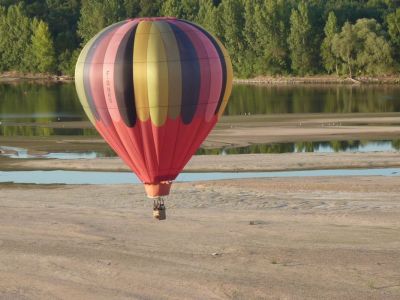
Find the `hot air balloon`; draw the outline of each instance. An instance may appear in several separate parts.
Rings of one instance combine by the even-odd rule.
[[[165,17],[131,19],[114,24],[102,30],[87,43],[79,56],[75,71],[75,83],[78,96],[89,119],[103,138],[139,178],[143,182],[148,197],[158,199],[169,194],[172,182],[176,178],[207,136],[223,113],[232,89],[232,67],[228,53],[220,41],[198,25],[180,19]],[[161,202],[157,201],[158,208]]]

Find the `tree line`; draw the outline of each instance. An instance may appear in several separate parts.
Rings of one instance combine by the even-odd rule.
[[[373,76],[399,73],[400,69],[400,0],[141,0],[0,0],[0,72],[8,71],[31,72],[72,75],[77,57],[81,49],[90,38],[107,25],[128,18],[152,16],[172,16],[189,20],[198,23],[218,37],[227,48],[232,58],[235,75],[242,78],[266,75],[293,75],[336,74],[340,76]]]

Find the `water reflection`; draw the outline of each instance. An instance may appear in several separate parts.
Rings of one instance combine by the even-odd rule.
[[[361,112],[365,113],[392,112],[400,111],[400,86],[390,85],[363,85],[359,86],[345,85],[298,85],[294,86],[288,85],[235,85],[224,115],[261,114],[310,113],[354,113]],[[76,121],[87,120],[76,94],[74,83],[58,83],[42,84],[23,82],[14,84],[6,83],[0,83],[0,136],[41,136],[64,135],[97,135],[93,129],[69,129],[45,127],[25,126],[21,123],[50,124],[54,122],[65,121]],[[6,125],[13,122],[12,126]]]
[[[400,86],[394,85],[275,85],[250,85],[236,84],[233,89],[225,114],[229,115],[239,115],[244,113],[259,114],[298,113],[350,113],[362,112],[366,113],[381,112],[391,112],[400,111]],[[59,83],[39,84],[22,82],[14,84],[0,83],[0,121],[9,119],[27,122],[39,122],[63,120],[87,120],[77,97],[73,83]]]
[[[225,115],[239,115],[244,113],[257,114],[313,113],[356,113],[360,112],[365,113],[392,112],[400,111],[400,87],[393,85],[301,85],[244,85],[240,84],[234,86],[231,98],[225,112]]]
[[[0,125],[0,136],[6,136],[10,137],[15,136],[71,136],[94,136],[98,135],[97,131],[92,128],[57,128],[42,126],[28,126],[20,125],[16,126],[4,125]]]
[[[75,92],[74,84],[68,83],[61,83],[39,84],[24,82],[13,84],[6,83],[0,84],[0,121],[11,120],[21,122],[36,122],[40,123],[44,122],[57,121],[80,120],[85,119],[82,109]]]
[[[277,153],[313,152],[321,153],[344,152],[394,152],[400,150],[400,140],[369,141],[362,141],[357,140],[353,141],[330,141],[308,142],[285,143],[267,144],[256,144],[244,147],[209,149],[200,148],[196,154],[199,155],[218,155],[241,154]]]
[[[42,126],[36,126],[14,125],[0,125],[0,135],[9,137],[18,136],[27,136],[31,137],[38,136],[97,136],[98,134],[96,130],[92,128],[57,128]]]
[[[115,152],[109,148],[102,151],[85,151],[77,152],[79,151],[69,152],[60,152],[38,153],[32,153],[27,149],[19,147],[0,146],[0,157],[5,157],[19,159],[33,159],[37,158],[44,159],[62,159],[66,160],[73,159],[71,160],[78,159],[90,159],[108,157],[116,157]]]
[[[319,142],[280,143],[276,144],[265,144],[251,145],[246,147],[211,149],[207,149],[201,148],[197,151],[196,155],[217,155],[246,154],[271,153],[269,154],[311,152],[323,153],[342,152],[396,152],[400,150],[400,140],[386,141],[341,141]],[[18,147],[0,146],[0,156],[19,159],[33,158],[58,159],[91,159],[105,157],[116,157],[115,152],[109,147],[100,151],[72,151],[41,153],[30,153],[28,149]]]

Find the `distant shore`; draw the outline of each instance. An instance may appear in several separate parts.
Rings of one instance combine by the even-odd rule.
[[[400,84],[400,75],[395,76],[365,77],[358,77],[354,78],[334,76],[330,75],[315,75],[313,76],[306,76],[302,77],[292,76],[261,76],[253,78],[245,79],[241,79],[235,78],[233,83],[248,84],[261,84],[265,85],[286,84],[351,84],[355,85],[362,84]]]
[[[261,84],[265,85],[288,84],[355,84],[353,85],[362,84],[400,84],[400,74],[398,75],[371,77],[357,77],[353,78],[330,75],[318,75],[299,77],[301,76],[261,76],[245,79],[235,78],[233,83],[244,84]],[[73,76],[49,74],[24,73],[12,72],[5,72],[0,74],[0,82],[15,82],[24,81],[47,82],[71,82],[75,80]]]
[[[34,82],[71,82],[75,79],[71,76],[62,75],[34,73],[29,73],[7,72],[3,72],[5,73],[0,73],[0,83],[4,82],[9,83],[19,82],[23,81]]]

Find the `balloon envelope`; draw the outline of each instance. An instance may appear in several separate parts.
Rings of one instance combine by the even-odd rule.
[[[146,184],[156,188],[147,190],[149,196],[158,196],[168,194],[170,181],[174,180],[207,136],[225,109],[232,87],[232,68],[230,59],[226,50],[218,40],[202,28],[190,22],[173,18],[142,18],[123,21],[107,27],[90,40],[83,49],[78,59],[75,72],[75,83],[79,98],[89,119],[107,142],[141,180]]]

